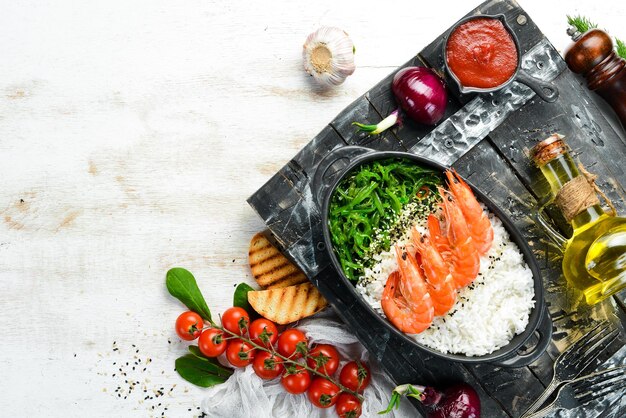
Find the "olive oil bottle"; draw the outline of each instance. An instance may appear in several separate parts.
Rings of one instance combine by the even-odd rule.
[[[626,282],[626,224],[624,223],[611,229],[606,233],[597,238],[590,247],[587,253],[585,261],[586,267],[591,276],[601,280],[604,277],[612,277],[605,283],[609,286],[617,285]]]
[[[542,216],[538,216],[538,221],[563,251],[562,270],[568,283],[583,292],[588,304],[595,304],[626,287],[626,218],[614,216],[604,212],[592,183],[578,168],[568,151],[562,136],[555,134],[535,146],[531,153],[532,158],[543,174],[550,185],[554,203],[562,210],[565,217],[572,225],[573,233],[569,239],[564,238],[545,221]]]

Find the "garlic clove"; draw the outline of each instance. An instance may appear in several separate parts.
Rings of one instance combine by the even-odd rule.
[[[328,27],[324,26],[309,35],[306,40],[303,47],[303,57],[305,70],[317,81],[324,85],[333,86],[343,83],[347,77],[355,71],[354,56],[355,50],[353,42],[345,31],[335,27]]]

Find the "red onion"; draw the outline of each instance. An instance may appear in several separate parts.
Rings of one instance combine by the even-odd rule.
[[[430,125],[436,124],[444,115],[447,103],[447,94],[444,83],[438,75],[430,69],[425,67],[406,67],[397,72],[393,79],[392,85],[392,89],[397,100],[402,108],[410,118],[419,123]]]
[[[428,418],[480,418],[480,400],[478,395],[472,387],[463,383],[446,388],[441,394],[441,398],[435,403],[431,404],[433,411],[428,413]]]
[[[418,400],[429,409],[427,418],[480,418],[480,400],[478,395],[474,389],[469,385],[465,383],[461,383],[450,387],[438,392],[435,388],[408,384],[399,386],[393,390],[389,405],[385,411],[381,411],[380,414],[387,413],[393,409],[398,408],[401,397],[406,396],[412,397]]]
[[[419,123],[433,125],[440,121],[445,112],[447,101],[447,92],[443,81],[435,72],[425,67],[407,67],[400,70],[395,74],[392,84],[392,90],[400,106],[410,118]],[[377,124],[365,124],[353,122],[359,130],[374,135],[379,134],[391,127],[402,122],[397,108],[388,116]]]

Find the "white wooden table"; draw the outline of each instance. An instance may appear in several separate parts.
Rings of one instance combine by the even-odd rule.
[[[173,322],[183,307],[166,293],[163,275],[172,266],[185,266],[195,274],[211,308],[218,313],[229,307],[235,283],[252,281],[247,264],[248,239],[263,226],[245,200],[342,109],[476,5],[466,1],[440,1],[420,6],[415,0],[390,3],[321,1],[314,2],[148,1],[5,1],[0,6],[0,292],[1,346],[0,415],[9,417],[138,416],[196,416],[204,391],[185,383],[174,371],[174,359],[186,350],[173,331]],[[343,85],[330,92],[319,91],[301,69],[301,46],[307,34],[321,25],[337,25],[349,32],[356,45],[357,72]],[[559,50],[567,45],[565,14],[584,13],[617,35],[626,36],[623,24],[626,14],[622,0],[552,2],[529,0],[521,4]]]

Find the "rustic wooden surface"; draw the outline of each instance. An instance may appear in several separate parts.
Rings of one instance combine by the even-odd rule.
[[[531,97],[518,85],[497,94],[478,97],[474,95],[450,98],[447,119],[434,129],[407,122],[400,128],[376,138],[356,133],[350,123],[356,120],[373,124],[397,106],[389,89],[391,74],[344,110],[321,132],[287,165],[249,200],[292,257],[298,262],[366,345],[398,382],[419,381],[437,384],[462,378],[480,388],[486,416],[518,416],[532,403],[549,381],[552,362],[555,356],[597,320],[608,316],[617,323],[615,315],[610,314],[612,300],[591,309],[579,304],[581,295],[572,292],[564,297],[559,262],[552,257],[544,232],[536,227],[529,215],[538,205],[536,200],[545,194],[545,188],[535,180],[540,175],[528,163],[527,151],[533,144],[554,132],[560,132],[571,138],[573,149],[589,150],[593,168],[604,179],[611,198],[622,208],[624,195],[621,185],[626,179],[620,164],[612,156],[626,154],[623,138],[612,129],[577,78],[567,70],[563,61],[526,12],[512,2],[488,1],[469,14],[504,14],[519,38],[523,54],[523,68],[541,78],[554,81],[563,92],[560,100],[550,105]],[[321,193],[315,172],[318,164],[331,150],[347,145],[358,144],[381,150],[406,150],[453,166],[484,191],[509,214],[531,245],[543,268],[547,292],[546,299],[555,320],[555,337],[549,350],[530,367],[508,369],[486,364],[467,366],[453,364],[431,357],[400,340],[375,321],[374,314],[360,306],[345,289],[329,266],[329,258],[319,247],[321,241],[321,215],[315,198]],[[444,34],[404,65],[427,65],[442,71],[443,61],[441,55]],[[608,347],[602,359],[609,357],[623,345],[623,337]],[[480,142],[489,133],[489,138]]]
[[[264,226],[245,201],[343,109],[422,48],[472,7],[467,1],[433,2],[426,7],[406,0],[384,8],[377,2],[286,2],[247,3],[193,0],[181,4],[157,0],[90,2],[4,1],[0,9],[0,240],[0,309],[2,349],[0,356],[0,415],[13,417],[144,416],[193,416],[203,397],[203,390],[187,385],[173,372],[173,360],[185,350],[172,331],[172,322],[181,309],[164,291],[164,273],[169,267],[181,264],[195,273],[211,307],[220,312],[229,305],[234,283],[251,280],[246,258],[249,238]],[[327,93],[315,88],[301,70],[300,46],[306,35],[321,24],[339,25],[351,34],[357,46],[357,71],[342,87]],[[564,14],[581,12],[594,17],[605,27],[618,32],[626,16],[621,1],[590,2],[581,0],[557,3],[529,0],[521,4],[559,51],[566,45]],[[131,378],[143,385],[125,399],[113,391]],[[500,158],[524,163],[515,146]],[[483,144],[463,158],[468,165],[481,156]],[[152,397],[162,386],[167,396],[144,400],[143,384]],[[510,136],[510,140],[532,140],[530,131]],[[133,362],[150,360],[145,372]],[[365,107],[364,112],[379,116],[374,108]],[[395,146],[394,137],[385,137],[389,147]],[[495,188],[500,179],[489,177]],[[468,378],[483,371],[471,370]]]

